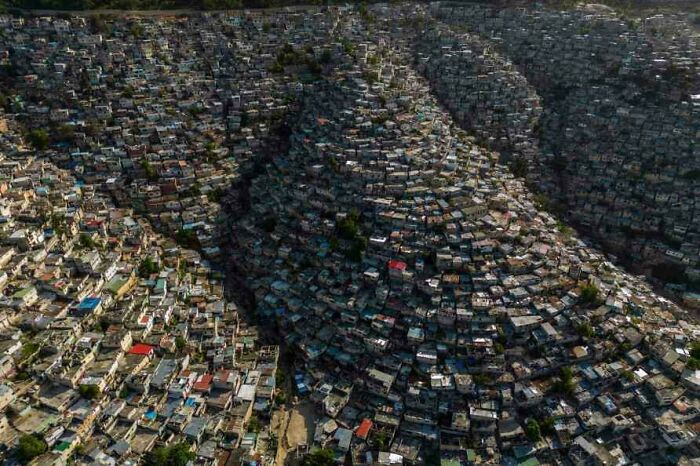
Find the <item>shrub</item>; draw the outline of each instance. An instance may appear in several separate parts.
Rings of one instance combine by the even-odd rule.
[[[580,302],[585,305],[593,305],[598,302],[599,292],[598,288],[592,284],[588,284],[581,287]]]
[[[592,327],[589,323],[583,323],[579,325],[576,328],[578,334],[583,337],[590,338],[594,335],[594,331]]]

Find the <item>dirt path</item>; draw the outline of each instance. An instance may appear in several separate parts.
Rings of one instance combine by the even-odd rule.
[[[277,450],[275,458],[275,466],[284,466],[287,454],[287,450],[285,434],[289,420],[289,414],[284,407],[282,409],[274,412],[271,421],[271,430],[278,440],[277,445]]]
[[[313,438],[315,427],[316,414],[314,404],[309,401],[302,401],[292,410],[285,438],[290,451],[301,445],[309,445]]]

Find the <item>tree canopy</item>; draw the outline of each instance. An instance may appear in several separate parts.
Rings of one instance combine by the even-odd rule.
[[[534,441],[538,441],[541,437],[541,432],[539,423],[534,419],[530,419],[527,423],[525,428],[526,434],[529,440]]]
[[[138,270],[139,271],[139,275],[143,278],[147,277],[155,273],[158,273],[160,269],[157,263],[150,257],[146,257],[141,263]]]
[[[303,461],[302,466],[331,466],[335,465],[335,459],[333,451],[329,449],[322,449],[314,452],[306,456]]]
[[[98,397],[100,393],[100,391],[98,387],[94,385],[79,385],[79,392],[84,398],[89,399],[94,399]]]
[[[159,447],[152,450],[146,454],[144,464],[147,466],[184,466],[191,460],[195,460],[195,454],[190,450],[190,446],[186,443],[178,443],[165,447]]]
[[[16,455],[18,460],[23,464],[28,464],[31,460],[47,451],[47,445],[45,441],[37,436],[33,435],[25,435],[20,437]]]

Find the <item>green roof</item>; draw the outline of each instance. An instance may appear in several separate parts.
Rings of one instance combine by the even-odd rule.
[[[106,288],[109,291],[114,294],[117,294],[119,291],[124,285],[128,280],[125,279],[119,276],[115,276],[107,283]]]
[[[13,294],[13,298],[16,299],[21,299],[25,297],[28,293],[36,289],[35,288],[35,287],[31,285],[19,290]]]
[[[519,466],[539,466],[540,464],[539,460],[535,457],[531,457],[526,460],[522,462],[519,463]]]

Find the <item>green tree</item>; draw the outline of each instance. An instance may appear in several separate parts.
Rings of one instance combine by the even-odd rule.
[[[159,273],[160,269],[159,265],[150,257],[146,257],[141,263],[138,268],[139,274],[142,278],[146,278],[155,273]]]
[[[279,406],[283,405],[286,403],[287,399],[286,394],[282,391],[278,391],[276,395],[275,396],[275,404]]]
[[[177,231],[175,238],[177,242],[182,246],[195,249],[199,246],[197,236],[195,231],[191,229],[181,229]]]
[[[560,380],[554,384],[555,391],[559,392],[566,395],[570,395],[574,393],[576,387],[574,382],[573,375],[573,370],[569,367],[563,367],[560,372]]]
[[[593,284],[585,284],[581,288],[580,302],[584,305],[594,305],[598,302],[599,296],[599,291],[597,287]]]
[[[691,345],[690,352],[689,352],[691,357],[695,358],[700,360],[700,341],[696,341]]]
[[[181,336],[177,336],[175,340],[175,345],[177,349],[179,352],[183,350],[187,345],[185,338]]]
[[[372,435],[373,443],[379,450],[383,450],[386,448],[387,438],[386,433],[382,431],[377,431]]]
[[[594,334],[594,330],[590,323],[585,322],[581,324],[576,327],[577,333],[581,336],[587,338],[591,338]]]
[[[352,216],[353,215],[349,215],[342,219],[338,223],[338,230],[342,238],[348,240],[353,240],[357,234],[358,230],[357,219]]]
[[[34,435],[25,435],[20,437],[16,455],[18,460],[23,464],[28,464],[31,460],[47,451],[47,443],[41,438]]]
[[[554,417],[549,416],[540,421],[539,422],[540,428],[542,433],[548,435],[554,434],[556,432],[555,427],[555,421]]]
[[[525,429],[526,434],[529,440],[533,441],[533,442],[537,441],[541,439],[541,432],[539,423],[534,419],[530,419],[527,423]]]
[[[158,179],[158,175],[156,170],[148,160],[144,160],[141,162],[141,166],[145,172],[146,176],[146,178],[150,181],[155,181]]]
[[[179,443],[166,447],[159,447],[152,450],[146,454],[144,461],[145,466],[184,466],[190,461],[194,460],[196,456],[191,450],[190,446],[186,443]]]
[[[97,246],[93,238],[89,235],[85,233],[81,233],[79,237],[79,243],[81,247],[89,249],[93,249]]]
[[[37,352],[39,348],[38,344],[30,341],[26,343],[22,346],[20,354],[21,360],[26,360]]]
[[[224,194],[224,192],[221,188],[217,187],[207,193],[207,197],[209,201],[214,202],[219,202]]]
[[[27,139],[31,145],[35,148],[39,150],[44,150],[48,147],[49,141],[49,137],[45,130],[39,129],[35,129],[30,131],[27,135]]]
[[[258,433],[262,429],[262,425],[260,421],[257,417],[253,416],[249,419],[247,426],[247,431],[252,432]]]
[[[84,398],[92,400],[98,397],[100,393],[99,388],[95,385],[79,385],[79,392]]]
[[[333,450],[329,449],[321,449],[307,455],[302,462],[302,466],[335,466],[335,456]]]

